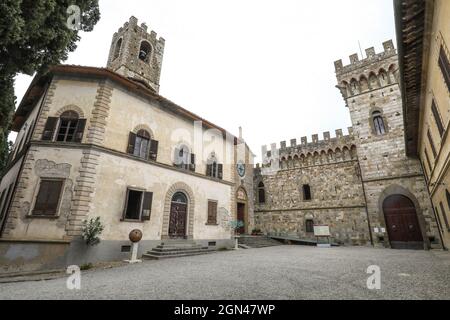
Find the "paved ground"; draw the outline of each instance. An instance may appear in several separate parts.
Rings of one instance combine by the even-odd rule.
[[[0,299],[450,299],[450,253],[422,251],[404,251],[364,248],[339,248],[321,249],[313,247],[291,246],[282,246],[267,248],[222,252],[201,256],[188,257],[161,261],[147,261],[138,265],[129,265],[112,269],[82,272],[81,291],[71,291],[66,288],[66,279],[5,284],[0,284]],[[369,265],[378,265],[381,269],[381,290],[368,290],[366,285],[367,277],[366,270]]]

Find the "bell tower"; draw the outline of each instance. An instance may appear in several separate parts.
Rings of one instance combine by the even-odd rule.
[[[165,41],[163,38],[157,39],[157,35],[154,31],[148,32],[147,24],[143,23],[139,26],[138,19],[133,16],[113,35],[109,56],[108,59],[107,68],[121,75],[145,85],[158,93]]]

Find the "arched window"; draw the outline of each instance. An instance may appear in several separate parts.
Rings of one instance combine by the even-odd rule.
[[[209,157],[207,161],[207,170],[206,175],[210,177],[221,179],[223,178],[223,165],[218,163],[217,157],[216,156],[214,152],[212,152]]]
[[[71,142],[75,141],[76,132],[78,126],[79,116],[76,112],[72,111],[66,111],[60,116],[59,127],[58,131],[57,138],[56,140],[60,142]]]
[[[181,192],[176,192],[172,198],[172,203],[185,204],[187,204],[187,198],[185,194]]]
[[[150,58],[151,52],[151,45],[146,41],[142,41],[139,52],[139,59],[147,63],[148,63]]]
[[[372,114],[373,123],[376,136],[377,135],[383,135],[386,133],[385,124],[382,116],[380,111],[374,111]]]
[[[311,190],[310,185],[306,184],[305,185],[304,184],[302,188],[303,190],[303,200],[306,201],[312,200]]]
[[[151,138],[150,133],[145,130],[142,129],[137,132],[134,147],[133,155],[145,159],[149,158],[148,157]]]
[[[113,58],[114,60],[118,58],[120,54],[122,43],[122,38],[121,38],[116,42],[114,54]]]
[[[264,204],[266,202],[265,187],[263,182],[261,181],[258,186],[258,201],[260,204]]]
[[[179,168],[181,168],[195,172],[195,155],[191,153],[189,149],[186,145],[182,145],[176,148],[175,147],[174,156],[174,165]]]

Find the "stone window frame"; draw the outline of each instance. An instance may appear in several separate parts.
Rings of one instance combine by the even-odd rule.
[[[61,177],[49,177],[41,176],[38,180],[34,187],[31,205],[29,210],[25,218],[37,219],[58,220],[61,216],[61,206],[63,201],[68,179]],[[37,200],[40,189],[41,181],[62,181],[61,191],[58,199],[58,203],[55,215],[37,215],[33,213]]]
[[[383,137],[390,133],[389,132],[389,127],[387,119],[382,109],[377,107],[372,107],[369,112],[369,124],[371,131],[371,132],[374,137]],[[384,134],[377,134],[375,127],[374,120],[374,114],[375,112],[379,112],[380,114],[375,116],[379,116],[382,118],[384,126],[385,132]]]

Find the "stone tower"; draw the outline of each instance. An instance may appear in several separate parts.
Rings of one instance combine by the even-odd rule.
[[[386,199],[392,196],[408,197],[414,205],[420,230],[417,231],[418,237],[423,239],[423,245],[427,247],[439,246],[439,237],[434,214],[427,191],[420,162],[416,159],[408,158],[405,151],[404,120],[402,106],[402,99],[398,78],[398,59],[392,40],[383,43],[384,52],[376,53],[373,47],[365,50],[367,57],[360,61],[357,54],[350,55],[350,65],[343,66],[342,60],[335,61],[335,67],[338,83],[337,87],[341,92],[350,113],[354,132],[364,189],[367,200],[367,211],[370,222],[372,235],[375,244],[390,245],[389,237],[393,238],[397,224],[389,225],[390,216],[386,216]],[[409,228],[414,228],[414,224],[408,224]]]
[[[139,27],[137,18],[132,17],[113,36],[107,66],[107,68],[123,76],[141,83],[159,93],[159,84],[164,50],[165,40],[162,38],[157,39],[157,35],[154,31],[148,32],[147,25],[143,22]]]

